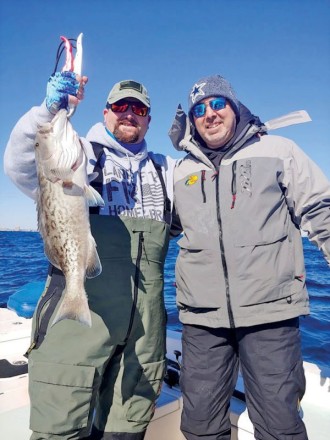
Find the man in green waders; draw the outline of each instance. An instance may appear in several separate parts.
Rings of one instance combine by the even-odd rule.
[[[88,156],[88,173],[99,172],[99,177],[95,184],[106,204],[90,214],[91,227],[103,268],[101,275],[87,282],[86,286],[92,318],[91,329],[73,320],[64,320],[51,327],[52,319],[58,308],[65,283],[63,273],[51,266],[45,290],[35,311],[32,334],[32,344],[29,353],[29,389],[31,404],[30,428],[33,432],[30,440],[51,439],[73,439],[142,440],[153,414],[165,370],[165,341],[166,329],[163,290],[163,268],[168,245],[171,212],[173,159],[149,152],[144,138],[150,122],[150,101],[146,88],[140,83],[128,79],[115,84],[109,94],[103,111],[104,121],[93,126],[82,141]],[[18,121],[11,134],[5,153],[5,171],[15,184],[30,197],[35,198],[37,183],[34,149],[34,140],[38,125],[50,121],[60,108],[67,108],[69,103],[77,104],[83,97],[83,90],[88,78],[67,72],[53,74],[48,83],[46,100],[38,107],[34,107]]]

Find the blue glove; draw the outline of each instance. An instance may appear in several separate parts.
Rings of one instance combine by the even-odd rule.
[[[63,72],[57,72],[50,77],[47,84],[46,105],[48,109],[51,113],[55,115],[59,110],[64,108],[68,108],[68,95],[76,96],[79,88],[79,83],[76,79],[76,73],[69,71],[65,71]]]

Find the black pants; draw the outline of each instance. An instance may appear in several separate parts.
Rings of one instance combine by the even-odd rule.
[[[298,413],[297,406],[305,392],[305,378],[302,363],[299,323],[299,318],[276,323],[235,329],[209,328],[200,326],[184,325],[182,338],[183,346],[183,366],[180,380],[183,396],[183,408],[181,429],[188,440],[206,439],[211,440],[230,440],[229,404],[237,380],[239,364],[241,369],[245,387],[246,399],[249,416],[254,426],[256,440],[304,440],[308,438],[304,425]]]

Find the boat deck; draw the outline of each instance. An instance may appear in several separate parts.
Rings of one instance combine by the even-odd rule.
[[[17,316],[14,312],[0,308],[0,359],[4,360],[0,366],[0,370],[3,374],[0,378],[0,439],[21,440],[28,440],[31,433],[29,429],[29,406],[27,360],[23,355],[29,346],[30,341],[31,321]],[[307,382],[306,391],[302,404],[301,412],[308,431],[309,440],[328,440],[330,429],[330,368],[321,367],[304,361],[304,366]],[[146,440],[185,440],[180,431],[180,421],[182,406],[182,399],[180,390],[178,385],[170,386],[164,382],[161,394],[158,400],[154,417],[147,430]],[[244,385],[240,376],[231,403],[231,413],[232,433],[231,440],[254,440],[253,428],[248,416],[244,399]],[[169,365],[177,365],[175,351],[181,348],[180,333],[168,330],[167,335],[167,355],[169,359]]]

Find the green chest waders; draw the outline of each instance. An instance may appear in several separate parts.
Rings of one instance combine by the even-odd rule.
[[[165,369],[165,335],[166,329],[163,290],[163,268],[168,245],[168,226],[164,223],[148,219],[121,218],[91,215],[91,226],[103,268],[101,275],[86,282],[86,289],[92,314],[92,327],[90,328],[72,320],[62,320],[51,328],[49,324],[60,302],[59,298],[64,286],[64,280],[59,271],[53,271],[48,287],[41,298],[34,317],[34,338],[37,348],[31,351],[29,357],[29,389],[31,400],[31,428],[34,432],[31,439],[65,439],[80,438],[90,430],[95,406],[95,424],[98,429],[110,432],[140,433],[145,430],[153,414],[155,401],[159,393]],[[43,336],[38,337],[39,329],[46,329]]]
[[[92,327],[88,328],[73,320],[63,320],[52,327],[48,326],[59,304],[65,281],[62,273],[55,268],[51,268],[44,293],[40,299],[33,319],[32,342],[29,352],[29,389],[31,404],[30,428],[34,431],[30,440],[51,439],[69,440],[83,438],[89,435],[93,423],[98,430],[114,433],[116,438],[140,440],[152,416],[165,371],[165,344],[166,328],[163,292],[163,272],[169,237],[168,224],[153,220],[138,218],[99,216],[97,209],[91,209],[91,226],[103,268],[101,275],[85,283],[92,316]],[[103,186],[102,162],[104,155],[102,145],[93,144],[96,157],[95,171],[99,174],[92,184],[101,193]],[[170,205],[160,167],[154,164],[163,188],[165,220],[169,223]]]

